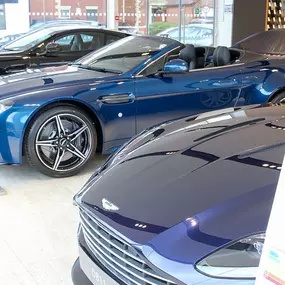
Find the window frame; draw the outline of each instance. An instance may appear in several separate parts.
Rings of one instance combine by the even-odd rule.
[[[165,53],[160,56],[154,60],[152,61],[146,66],[139,71],[138,71],[136,75],[133,76],[137,78],[144,77],[146,77],[152,75],[150,74],[145,74],[147,75],[142,74],[144,71],[152,65],[154,64],[162,58],[164,57],[168,57],[171,53],[178,49],[179,49],[179,51],[181,50],[182,46],[176,46],[176,47]]]

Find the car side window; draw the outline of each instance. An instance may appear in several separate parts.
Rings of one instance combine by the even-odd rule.
[[[118,40],[122,38],[120,37],[115,35],[107,34],[106,39],[106,45]]]
[[[61,46],[66,46],[71,45],[71,44],[74,39],[75,35],[67,35],[69,36],[65,36],[60,38],[55,41],[55,43],[59,44]]]
[[[163,71],[163,68],[165,64],[166,58],[164,55],[163,57],[159,59],[154,62],[141,73],[141,75],[146,76],[157,73],[158,72]]]
[[[38,53],[44,52],[46,50],[46,46],[50,43],[55,43],[59,45],[60,49],[59,53],[62,52],[68,52],[72,51],[72,48],[74,48],[74,44],[77,42],[75,40],[77,35],[75,34],[69,34],[67,35],[63,35],[56,38],[52,40],[45,43],[45,45],[41,45],[35,50],[37,54]]]
[[[61,36],[54,40],[54,43],[58,44],[60,46],[61,50],[60,52],[69,52],[78,50],[82,49],[80,47],[80,39],[78,39],[78,35],[76,34],[71,34],[67,35]]]
[[[163,71],[164,67],[164,66],[168,61],[179,57],[179,51],[178,49],[176,50],[171,52],[158,59],[150,65],[143,71],[139,74],[145,76],[146,76],[150,75]]]
[[[99,32],[87,32],[85,33],[81,33],[82,45],[82,50],[91,51],[98,49],[104,46],[104,34]]]

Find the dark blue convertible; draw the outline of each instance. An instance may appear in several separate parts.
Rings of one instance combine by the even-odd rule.
[[[111,44],[83,58],[71,65],[52,68],[28,70],[22,73],[0,77],[0,164],[21,164],[23,154],[27,156],[29,162],[41,172],[54,177],[60,177],[74,175],[92,158],[95,153],[111,153],[129,139],[146,128],[161,122],[207,111],[213,111],[218,109],[267,102],[279,103],[285,98],[284,47],[285,32],[281,30],[258,34],[239,43],[234,48],[218,47],[195,47],[191,45],[184,45],[168,38],[147,36],[129,37]]]

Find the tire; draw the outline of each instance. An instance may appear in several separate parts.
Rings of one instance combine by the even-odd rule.
[[[271,103],[276,104],[285,104],[285,92],[282,92],[280,93],[272,99]]]
[[[83,111],[71,105],[56,105],[44,111],[40,111],[38,115],[32,121],[27,130],[24,141],[24,148],[29,164],[45,175],[56,178],[69,177],[74,175],[81,171],[84,166],[94,157],[97,146],[97,135],[95,127],[89,116]]]

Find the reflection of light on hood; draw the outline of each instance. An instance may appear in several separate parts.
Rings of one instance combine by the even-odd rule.
[[[228,120],[232,119],[232,116],[228,114],[226,115],[224,115],[216,117],[206,120],[208,123],[214,123],[226,120]]]
[[[145,229],[147,226],[148,225],[142,224],[137,223],[136,225],[135,223],[135,227],[137,227]]]
[[[51,71],[48,71],[48,68],[42,70],[47,73],[45,74],[47,75],[54,75],[66,73],[76,72],[78,70],[77,67],[69,66],[63,66],[66,68],[55,68]]]
[[[15,79],[12,79],[8,80],[8,83],[12,83],[22,81],[26,79],[27,78],[19,78]]]
[[[213,111],[200,114],[195,120],[205,119],[215,116],[224,114],[231,113],[235,111],[234,108],[230,107],[231,108],[220,109],[222,110],[217,110]]]
[[[198,221],[194,218],[189,218],[185,220],[190,224],[190,226],[194,227],[198,225]]]

